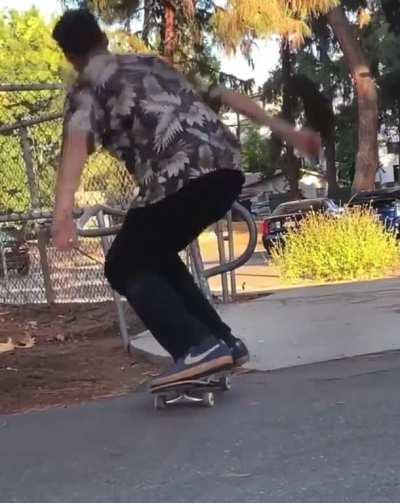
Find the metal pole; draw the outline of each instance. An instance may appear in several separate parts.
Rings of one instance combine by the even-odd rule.
[[[31,200],[31,207],[32,211],[38,210],[40,207],[40,201],[38,187],[37,185],[31,147],[28,133],[26,128],[20,128],[20,138],[24,162],[26,170]],[[35,228],[38,238],[38,246],[41,268],[43,276],[45,290],[46,300],[49,305],[53,304],[55,300],[55,294],[52,285],[50,269],[46,247],[46,238],[44,232],[36,222],[35,224]]]
[[[48,259],[47,248],[47,244],[46,233],[44,229],[39,225],[35,224],[36,231],[38,236],[38,248],[40,260],[44,283],[46,300],[48,305],[54,304],[55,300],[55,294],[52,285],[50,268]]]
[[[32,211],[39,209],[40,207],[39,191],[36,183],[36,179],[34,166],[30,142],[27,130],[25,127],[20,129],[20,139],[23,156],[28,182],[29,189],[31,200],[31,207]]]
[[[59,113],[51,114],[35,119],[25,120],[11,125],[1,126],[0,129],[0,134],[6,134],[14,132],[17,129],[23,129],[35,125],[59,119],[63,117],[63,115]]]
[[[212,303],[212,297],[208,282],[204,274],[204,264],[202,258],[199,244],[197,239],[189,245],[192,268],[192,271],[196,281],[199,286],[208,300]]]
[[[221,264],[217,266],[204,270],[204,275],[207,279],[214,276],[219,275],[224,272],[228,272],[232,270],[240,267],[246,263],[250,259],[253,254],[257,244],[257,226],[251,214],[241,205],[235,202],[233,208],[241,214],[248,228],[249,234],[249,240],[245,250],[242,254],[231,262],[226,264]]]
[[[129,342],[129,335],[125,315],[120,295],[116,291],[112,290],[114,301],[116,306],[121,335],[123,342],[124,349],[128,352],[130,347]],[[101,241],[104,255],[106,255],[111,245],[111,236],[102,236]],[[96,216],[97,222],[99,228],[105,228],[107,227],[103,210],[99,211]]]
[[[0,249],[1,253],[2,265],[4,274],[4,278],[6,282],[8,279],[8,272],[6,260],[6,248],[1,247],[3,248]]]
[[[215,226],[217,237],[219,256],[221,266],[225,266],[226,262],[225,245],[222,231],[222,227],[221,222],[217,222]],[[224,303],[229,303],[229,290],[226,271],[221,274],[222,298]]]
[[[241,129],[240,118],[240,114],[238,113],[236,114],[237,124],[236,135],[238,140],[240,141],[241,137]]]
[[[199,272],[199,269],[196,258],[196,254],[195,243],[191,243],[188,248],[187,257],[187,266],[191,272],[193,276],[196,283],[205,294],[202,284],[202,283]]]
[[[186,267],[190,270],[192,269],[191,264],[190,249],[188,246],[185,251],[185,259]]]
[[[0,223],[21,222],[27,222],[33,220],[43,220],[47,221],[52,220],[53,216],[53,212],[39,210],[35,210],[28,213],[20,214],[13,213],[0,215]],[[82,215],[83,211],[82,209],[80,210],[73,210],[73,218],[78,218]]]
[[[233,261],[235,257],[234,244],[234,234],[233,230],[232,211],[227,214],[227,220],[228,240],[229,258],[229,262]],[[231,292],[232,298],[235,298],[237,294],[236,273],[235,270],[230,271],[231,288]]]
[[[57,90],[65,90],[66,86],[62,83],[40,84],[30,83],[32,84],[0,84],[0,92],[12,92],[33,91]]]

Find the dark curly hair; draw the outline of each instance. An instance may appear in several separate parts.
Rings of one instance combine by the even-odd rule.
[[[84,56],[93,50],[101,46],[106,41],[106,36],[100,27],[94,15],[86,9],[67,10],[58,21],[53,31],[53,37],[64,52],[65,53],[78,57]]]

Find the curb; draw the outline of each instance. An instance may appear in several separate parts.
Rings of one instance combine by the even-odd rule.
[[[160,365],[165,366],[173,360],[167,356],[157,355],[143,349],[135,347],[134,344],[135,339],[131,339],[129,343],[128,350],[129,354],[135,353],[143,357],[145,360],[154,365]],[[142,337],[147,332],[143,332],[137,335]]]

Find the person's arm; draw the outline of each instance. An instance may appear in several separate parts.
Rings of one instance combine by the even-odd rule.
[[[289,123],[281,119],[270,116],[255,102],[246,96],[239,93],[220,88],[216,90],[222,103],[234,111],[247,117],[254,122],[260,125],[269,127],[273,133],[279,136],[286,142],[307,156],[318,156],[321,149],[321,140],[319,134],[309,129],[305,128],[297,130]]]
[[[96,118],[96,104],[94,96],[89,89],[81,89],[77,87],[71,91],[67,98],[64,117],[63,144],[61,160],[57,175],[55,199],[55,206],[53,216],[52,234],[54,245],[61,251],[71,250],[77,243],[77,232],[72,212],[74,207],[75,194],[79,186],[81,176],[88,157],[94,150],[97,127]]]
[[[63,147],[62,156],[57,176],[56,186],[55,205],[52,230],[53,241],[57,249],[61,251],[67,251],[73,248],[77,243],[77,234],[76,227],[72,214],[74,205],[75,193],[79,186],[80,180],[88,155],[87,138],[87,134],[80,132],[72,132],[66,136]]]

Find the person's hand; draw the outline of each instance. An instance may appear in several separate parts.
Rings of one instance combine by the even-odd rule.
[[[69,251],[77,246],[78,239],[76,225],[71,215],[63,218],[57,218],[53,221],[52,230],[52,237],[54,245],[58,251]]]
[[[321,139],[320,135],[314,131],[307,128],[302,128],[304,129],[294,131],[291,136],[290,141],[293,147],[306,157],[318,157],[320,154],[322,146]]]

